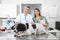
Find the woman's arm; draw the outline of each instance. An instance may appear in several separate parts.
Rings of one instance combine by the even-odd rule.
[[[43,26],[48,27],[48,24],[42,24]]]
[[[45,24],[42,24],[43,26],[48,27],[48,25],[49,25],[47,20],[44,16],[45,22]]]

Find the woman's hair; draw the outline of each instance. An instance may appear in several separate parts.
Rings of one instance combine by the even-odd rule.
[[[40,10],[37,8],[35,8],[34,11],[37,10],[39,12],[39,16],[41,16]],[[34,16],[35,17],[36,17],[35,13]]]

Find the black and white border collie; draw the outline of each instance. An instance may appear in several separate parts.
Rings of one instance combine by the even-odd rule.
[[[26,35],[24,34],[30,35],[35,32],[36,33],[35,31],[36,27],[36,25],[34,24],[30,24],[26,23],[26,24],[19,23],[16,27],[16,32],[15,36],[19,36]]]

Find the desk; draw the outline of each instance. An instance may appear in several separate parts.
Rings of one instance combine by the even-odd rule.
[[[39,36],[34,38],[33,36],[30,36],[26,38],[27,37],[21,39],[24,40],[29,40],[27,39],[31,40],[29,39],[34,40],[36,39],[37,40],[39,39],[40,40],[40,39],[44,40],[42,39],[47,40],[49,39],[54,40],[52,39],[56,40],[54,39],[58,40],[60,40],[53,35],[54,34],[48,33],[50,34],[46,37],[45,35],[39,35],[41,36],[37,35]],[[19,40],[21,38],[17,37],[14,37],[14,32],[3,32],[5,33],[0,33],[1,35],[0,36],[0,40]]]

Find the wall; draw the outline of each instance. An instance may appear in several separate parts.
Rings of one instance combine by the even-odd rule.
[[[49,23],[49,27],[51,27],[55,28],[55,21],[60,21],[60,17],[59,19],[60,15],[60,3],[59,5],[60,0],[21,0],[23,1],[19,0],[2,0],[2,2],[0,3],[5,4],[15,4],[20,5],[20,9],[21,9],[21,5],[19,4],[24,3],[28,4],[26,3],[30,4],[34,3],[32,4],[36,3],[34,4],[38,3],[36,4],[42,4],[42,15],[46,16],[47,19]],[[58,7],[57,11],[58,9],[57,13],[57,17],[55,18],[50,18],[48,17],[49,15],[47,8],[50,6],[57,6]],[[21,12],[21,11],[22,10],[18,11]]]
[[[34,15],[34,10],[35,8],[39,8],[41,12],[41,9],[42,5],[40,4],[22,4],[21,7],[21,11],[23,12],[24,7],[28,5],[30,8],[30,12],[29,12],[33,17]]]

